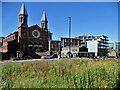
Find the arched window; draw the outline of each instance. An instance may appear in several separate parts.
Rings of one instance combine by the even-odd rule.
[[[38,43],[36,41],[34,44],[34,47],[38,47]]]
[[[39,47],[42,47],[44,45],[41,43],[39,43]]]
[[[29,42],[28,45],[28,47],[33,47],[33,43],[31,42]]]

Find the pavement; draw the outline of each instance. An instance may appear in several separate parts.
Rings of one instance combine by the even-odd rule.
[[[80,59],[86,59],[84,58],[61,58],[58,60],[58,58],[55,58],[51,59],[34,59],[22,60],[18,60],[12,61],[14,60],[8,60],[0,61],[0,64],[4,64],[13,63],[28,63],[31,62],[29,63],[34,62],[49,61],[57,61],[68,60],[73,60],[77,59],[75,60]],[[87,57],[87,59],[88,59],[88,58]],[[90,58],[89,57],[89,59],[90,59]],[[119,59],[118,58],[118,60],[119,60]]]
[[[25,63],[30,62],[34,62],[47,61],[53,61],[58,59],[30,59],[28,60],[18,60],[12,61],[14,60],[8,60],[0,61],[0,65],[1,64],[14,63],[23,63],[24,62]]]
[[[53,58],[53,59],[28,59],[28,60],[15,60],[14,62],[13,60],[4,60],[4,61],[0,61],[0,64],[8,64],[8,63],[29,63],[29,62],[40,62],[40,61],[62,61],[62,60],[73,60],[73,59],[78,59],[78,58],[60,58],[59,60],[58,58]],[[79,59],[80,59],[80,58]]]

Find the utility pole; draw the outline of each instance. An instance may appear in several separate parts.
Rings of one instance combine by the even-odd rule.
[[[69,21],[69,58],[71,57],[70,53],[71,55],[71,46],[70,48],[71,44],[71,17],[68,17]]]

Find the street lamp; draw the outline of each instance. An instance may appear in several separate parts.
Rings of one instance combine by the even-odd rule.
[[[69,21],[69,54],[68,52],[69,56],[69,58],[72,56],[70,55],[71,53],[71,47],[70,49],[71,43],[71,17],[68,17]]]

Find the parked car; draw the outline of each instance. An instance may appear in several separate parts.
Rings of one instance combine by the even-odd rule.
[[[49,55],[44,55],[46,56],[41,56],[41,59],[52,59],[53,57]]]

